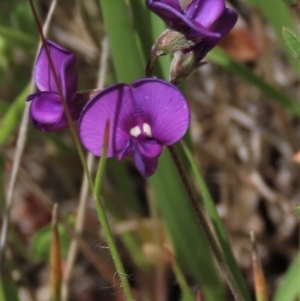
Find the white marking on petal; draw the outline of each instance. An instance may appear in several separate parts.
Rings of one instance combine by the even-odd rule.
[[[138,137],[141,133],[141,128],[140,130],[139,126],[136,126],[134,127],[130,130],[130,134],[135,137]]]
[[[143,132],[146,133],[147,136],[151,137],[152,135],[152,133],[150,125],[146,123],[144,123],[143,126]]]

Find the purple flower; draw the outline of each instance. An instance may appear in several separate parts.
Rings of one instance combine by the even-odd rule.
[[[179,51],[185,51],[184,53],[187,61],[184,60],[185,58],[179,58],[177,53],[177,60],[181,61],[179,65],[191,65],[190,61],[195,62],[191,69],[195,69],[199,64],[200,60],[204,58],[208,51],[215,47],[222,38],[229,33],[237,21],[237,15],[235,11],[225,7],[225,0],[192,0],[185,10],[182,10],[178,0],[146,0],[147,7],[164,20],[169,27],[157,40],[152,49],[151,56],[147,68],[147,75],[150,76],[153,64],[157,57],[164,54],[175,53]],[[195,53],[197,56],[191,59],[191,50]],[[188,73],[188,68],[185,68],[184,73]]]
[[[206,56],[206,54],[218,44],[222,38],[226,36],[233,27],[237,20],[237,16],[235,12],[227,8],[228,12],[223,14],[218,20],[215,30],[219,35],[219,37],[208,37],[204,39],[198,43],[194,46],[187,49],[180,50],[174,53],[174,57],[171,64],[170,77],[170,81],[175,84],[176,84],[183,80],[197,68],[205,63],[200,61]]]
[[[173,144],[182,138],[189,126],[190,112],[188,105],[184,97],[178,89],[173,85],[162,80],[151,78],[145,78],[134,82],[130,85],[124,84],[118,84],[107,88],[96,95],[87,103],[82,112],[78,122],[79,134],[81,140],[86,149],[97,156],[101,156],[106,121],[110,120],[110,127],[108,149],[107,157],[112,157],[116,156],[120,161],[126,156],[133,157],[136,167],[143,176],[147,177],[152,175],[156,171],[158,160],[164,145],[168,146]]]
[[[178,0],[147,0],[146,4],[150,10],[151,10],[164,20],[169,27],[170,28],[176,31],[184,33],[188,39],[197,43],[204,38],[221,38],[221,33],[219,32],[222,27],[228,27],[227,33],[237,21],[237,14],[232,10],[225,7],[225,0],[192,0],[185,10],[182,9]]]
[[[36,84],[40,92],[28,96],[26,101],[31,101],[30,112],[30,118],[32,122],[39,130],[52,132],[63,129],[68,126],[68,124],[61,99],[56,85],[55,78],[51,70],[46,51],[44,46],[42,46],[34,68],[34,76]],[[76,97],[77,87],[77,74],[75,56],[67,50],[58,45],[52,41],[47,40],[47,44],[57,77],[61,85],[63,95],[67,103],[73,120],[78,119],[82,106]]]

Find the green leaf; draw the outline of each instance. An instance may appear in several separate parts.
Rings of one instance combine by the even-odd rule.
[[[285,39],[287,43],[291,49],[293,54],[299,59],[300,59],[300,41],[296,34],[291,31],[290,29],[283,27],[282,32]]]
[[[155,199],[165,221],[175,249],[176,257],[183,270],[191,275],[196,279],[197,283],[202,289],[207,300],[224,300],[224,292],[217,275],[210,250],[210,248],[203,233],[200,229],[197,220],[177,171],[169,154],[166,148],[160,158],[160,163],[155,174],[148,180],[152,187],[155,193]]]
[[[10,271],[6,271],[6,272],[1,271],[0,274],[0,301],[19,301],[18,292],[18,288],[16,282],[11,278]]]
[[[207,186],[193,157],[188,147],[184,145],[183,148],[191,166],[195,176],[197,183],[202,195],[204,204],[210,218],[216,234],[223,253],[226,261],[237,284],[245,299],[249,301],[250,297],[246,285],[234,256],[228,236],[224,228],[221,220],[218,214],[213,200]]]
[[[100,3],[109,41],[114,66],[118,82],[125,82],[130,83],[143,75],[144,71],[144,67],[142,63],[142,56],[137,46],[136,42],[137,42],[128,13],[128,7],[123,0],[99,0]]]
[[[285,274],[279,286],[275,292],[274,299],[272,300],[277,301],[294,301],[296,298],[300,293],[299,282],[300,284],[300,254],[298,251],[298,254],[291,265],[288,270]]]
[[[299,219],[300,219],[300,206],[298,203],[296,206],[295,204],[294,210]]]

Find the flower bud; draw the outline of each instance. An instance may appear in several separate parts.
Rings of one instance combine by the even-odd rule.
[[[176,52],[181,50],[188,49],[196,45],[196,42],[191,40],[187,39],[185,33],[171,29],[167,29],[162,33],[156,41],[152,48],[151,53],[150,59],[149,59],[146,71],[147,76],[150,76],[155,61],[159,56],[163,55],[172,54]]]
[[[200,66],[204,65],[205,63],[206,62],[201,62],[201,57],[199,57],[201,54],[201,50],[197,52],[197,48],[193,48],[193,49],[178,51],[174,53],[174,55],[173,59],[171,63],[170,72],[170,81],[174,84],[176,85],[187,77],[196,69]]]

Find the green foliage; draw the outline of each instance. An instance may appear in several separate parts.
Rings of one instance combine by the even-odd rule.
[[[297,57],[299,60],[300,58],[300,41],[296,34],[289,29],[284,27],[283,26],[282,32],[285,39],[287,43],[295,57]]]
[[[275,294],[273,300],[276,301],[295,301],[300,292],[299,284],[300,282],[300,251],[290,266],[288,270],[285,274],[279,286],[275,292]]]
[[[15,281],[11,278],[11,271],[5,271],[5,275],[4,272],[0,272],[0,301],[19,301],[17,285]]]
[[[186,145],[183,148],[191,166],[194,174],[203,199],[204,204],[209,216],[213,226],[224,255],[224,257],[230,269],[235,280],[243,294],[245,300],[250,300],[249,294],[247,290],[245,282],[240,271],[237,263],[234,257],[230,242],[221,220],[216,209],[214,202],[211,196],[207,186],[201,173],[196,163],[192,154]]]
[[[110,44],[110,48],[114,66],[118,82],[125,82],[129,83],[139,78],[143,73],[142,56],[136,44],[136,40],[128,13],[128,8],[125,3],[125,1],[120,1],[100,0],[101,7],[106,28]]]
[[[300,205],[295,205],[294,210],[299,219],[300,219]]]
[[[179,279],[183,292],[183,300],[192,300],[190,292],[181,270],[200,286],[207,300],[225,300],[224,288],[205,237],[198,224],[192,207],[189,203],[185,190],[167,150],[165,150],[160,158],[157,173],[146,182],[150,201],[156,202],[171,239],[178,262]],[[145,7],[145,0],[99,0],[109,40],[116,81],[129,83],[143,76],[146,64],[152,44],[165,28],[165,24]],[[27,0],[5,1],[4,7],[0,12],[0,81],[5,84],[5,79],[12,79],[16,88],[10,104],[5,100],[0,100],[0,146],[6,145],[20,121],[25,105],[24,101],[28,93],[28,87],[23,83],[28,82],[28,70],[15,62],[12,49],[22,50],[26,57],[26,61],[31,63],[38,39]],[[203,198],[203,207],[206,209],[225,259],[245,299],[249,301],[249,294],[245,286],[244,281],[231,249],[231,245],[206,185],[189,149],[184,147],[185,155],[181,146],[176,146],[189,172],[190,165],[194,175],[189,175],[195,182]],[[300,40],[296,32],[292,16],[281,0],[248,0],[253,6],[258,7],[275,31],[292,65],[300,77]],[[251,69],[231,58],[222,49],[215,49],[208,54],[208,59],[241,78],[248,84],[256,87],[264,95],[281,106],[290,110],[295,116],[300,117],[300,104],[273,84],[268,83]],[[114,160],[108,160],[107,169],[114,178],[112,182],[118,194],[125,200],[130,213],[139,218],[143,216],[143,212],[136,186],[126,165]],[[300,258],[299,253],[275,293],[275,301],[293,301],[299,293]],[[48,260],[51,235],[51,226],[46,226],[34,235],[32,246],[33,256],[44,261]],[[138,239],[131,233],[127,233],[120,238],[139,269],[146,272],[145,263]],[[18,301],[17,286],[9,276],[0,277],[0,301]],[[158,59],[153,74],[163,78],[168,78],[171,55]],[[46,139],[52,140],[61,152],[73,152],[69,145],[55,135],[42,133]],[[61,253],[65,256],[69,245],[70,237],[60,224],[59,229],[61,240]],[[4,200],[4,160],[0,156],[0,203],[2,212]],[[118,206],[106,206],[117,221],[127,218]],[[100,179],[97,183],[95,194],[99,197],[104,173],[104,164],[99,170]],[[296,205],[295,212],[300,217],[300,208]],[[6,11],[13,11],[13,15],[8,15]],[[292,5],[293,0],[284,0]],[[106,157],[101,163],[105,164]]]
[[[26,86],[20,94],[14,101],[6,112],[4,116],[0,121],[0,146],[6,144],[12,133],[19,123],[25,106],[25,100],[28,95],[29,90],[29,86]]]
[[[167,149],[164,151],[160,159],[157,172],[148,180],[155,192],[155,199],[168,229],[175,251],[179,263],[185,272],[192,275],[203,289],[204,294],[208,300],[225,300],[223,288],[218,278],[209,247],[203,233],[200,229],[193,210],[190,204],[184,188],[176,169],[170,156]]]

